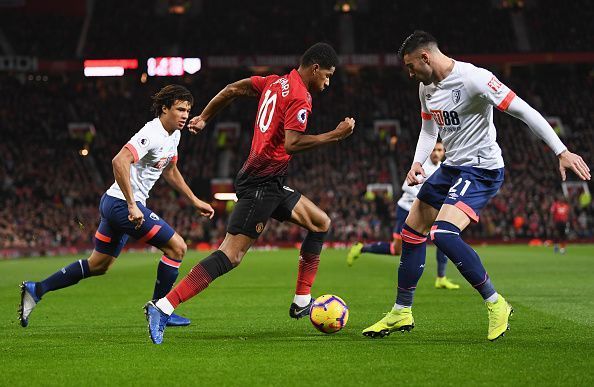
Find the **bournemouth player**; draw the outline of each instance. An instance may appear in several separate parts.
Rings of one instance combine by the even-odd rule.
[[[414,201],[423,183],[413,186],[409,186],[405,180],[402,186],[403,195],[396,204],[396,223],[393,232],[393,240],[391,243],[382,241],[368,244],[357,243],[351,247],[347,256],[347,265],[352,266],[355,260],[359,258],[362,253],[368,253],[399,256],[402,251],[402,228]],[[435,288],[452,290],[459,289],[460,286],[450,281],[446,276],[446,269],[448,258],[439,248],[436,249],[437,271],[437,275],[435,283]],[[438,139],[432,152],[422,167],[428,178],[439,168],[445,153],[442,142]]]
[[[332,131],[318,135],[305,135],[308,118],[311,112],[311,92],[320,92],[327,87],[338,63],[338,56],[329,44],[317,43],[308,49],[302,56],[299,68],[285,75],[256,76],[238,81],[227,86],[210,101],[199,116],[193,118],[189,125],[190,130],[199,131],[219,112],[237,97],[245,96],[259,98],[250,155],[239,172],[235,182],[238,200],[230,217],[226,237],[217,250],[197,264],[190,272],[166,297],[147,303],[145,309],[152,341],[158,345],[162,342],[165,325],[176,307],[204,290],[212,281],[239,265],[244,255],[260,235],[269,218],[292,222],[308,230],[300,251],[297,283],[295,295],[289,311],[290,317],[297,319],[308,315],[312,300],[310,290],[317,272],[320,254],[330,223],[328,215],[300,193],[286,185],[286,179],[288,164],[293,154],[344,139],[353,132],[355,121],[351,118],[346,118]]]
[[[426,239],[428,234],[438,248],[449,257],[464,277],[480,294],[486,302],[489,322],[487,339],[495,340],[506,332],[512,308],[503,297],[497,293],[477,253],[461,239],[460,234],[470,223],[479,221],[479,212],[496,193],[503,183],[504,165],[501,150],[496,141],[496,130],[493,124],[493,106],[523,121],[546,142],[559,159],[559,168],[564,181],[568,167],[584,180],[591,180],[589,169],[582,158],[567,149],[544,118],[487,70],[448,57],[439,50],[436,40],[426,32],[416,31],[403,42],[399,53],[411,76],[419,81],[419,95],[421,106],[422,126],[412,166],[407,176],[408,185],[418,185],[417,175],[427,176],[422,165],[432,150],[439,133],[446,149],[446,160],[432,176],[426,180],[413,204],[402,230],[402,254],[398,274],[397,298],[393,309],[382,319],[364,330],[363,334],[370,337],[382,337],[395,330],[410,330],[415,326],[411,310],[415,288],[422,274],[425,260]]]
[[[557,199],[553,203],[550,209],[554,224],[554,252],[557,253],[565,254],[566,250],[566,237],[571,209],[569,205],[562,195],[558,195]]]
[[[41,282],[22,282],[21,289],[20,321],[23,327],[27,327],[30,314],[46,293],[73,285],[88,277],[103,275],[115,261],[130,236],[138,240],[159,248],[163,254],[157,270],[157,278],[153,294],[154,298],[162,297],[170,291],[178,275],[178,269],[187,249],[185,242],[164,220],[145,206],[150,190],[162,174],[171,186],[186,197],[202,216],[212,218],[214,211],[211,206],[196,197],[186,183],[177,166],[178,154],[177,150],[182,130],[187,121],[193,100],[191,93],[184,87],[176,85],[168,85],[154,95],[152,109],[156,117],[133,136],[112,161],[115,181],[102,197],[99,206],[101,220],[95,235],[95,248],[88,259],[81,259],[61,269]],[[169,321],[171,325],[188,325],[190,320],[177,315]]]

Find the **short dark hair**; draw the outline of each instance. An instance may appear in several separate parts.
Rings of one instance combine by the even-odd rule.
[[[152,105],[151,110],[156,117],[160,116],[162,112],[162,107],[164,106],[170,109],[175,102],[176,101],[186,101],[193,105],[194,101],[193,97],[190,91],[186,88],[184,86],[171,84],[164,87],[151,97],[153,102]]]
[[[403,59],[404,55],[409,54],[416,50],[418,48],[428,46],[432,44],[436,46],[438,45],[437,39],[429,33],[425,31],[420,30],[416,30],[404,40],[398,52],[399,59]]]
[[[314,64],[318,64],[321,68],[329,69],[338,65],[339,61],[338,56],[336,52],[332,46],[326,43],[320,42],[308,48],[302,56],[300,62],[300,66],[309,66]]]

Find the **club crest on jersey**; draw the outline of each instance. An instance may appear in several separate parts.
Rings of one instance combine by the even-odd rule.
[[[452,90],[452,99],[454,104],[458,104],[461,98],[461,90],[459,89],[456,89]]]
[[[264,224],[261,222],[256,225],[256,231],[259,235],[263,230],[264,228]]]
[[[297,114],[297,118],[300,123],[303,124],[306,122],[307,118],[307,110],[305,109],[301,109]]]

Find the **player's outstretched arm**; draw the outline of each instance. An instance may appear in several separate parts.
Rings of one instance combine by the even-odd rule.
[[[191,133],[196,134],[204,128],[207,122],[229,104],[237,97],[257,97],[260,95],[257,90],[254,89],[250,78],[246,78],[227,85],[212,99],[198,116],[194,117],[189,121],[188,126]]]
[[[211,220],[214,215],[214,210],[211,205],[201,200],[195,196],[178,169],[176,163],[170,163],[165,169],[162,174],[170,186],[171,186],[177,191],[183,194],[199,212],[203,216],[207,217]]]
[[[352,134],[355,126],[355,119],[347,116],[334,130],[317,135],[307,135],[299,131],[286,128],[285,133],[285,149],[288,154],[294,154],[324,145],[342,140],[346,138]]]
[[[571,169],[581,180],[591,180],[590,169],[584,161],[582,157],[569,151],[546,120],[541,114],[520,98],[516,96],[512,101],[506,111],[509,114],[521,120],[553,150],[559,159],[559,169],[563,181],[566,181],[566,170]]]
[[[130,180],[130,165],[135,161],[134,156],[128,148],[124,147],[120,151],[112,160],[112,164],[114,176],[117,183],[125,197],[128,207],[129,212],[128,219],[135,224],[135,228],[139,229],[142,225],[144,221],[144,216],[138,207],[135,201]]]

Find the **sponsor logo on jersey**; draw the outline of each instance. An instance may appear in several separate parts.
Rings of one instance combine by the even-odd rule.
[[[454,104],[458,104],[461,98],[461,90],[459,89],[456,89],[452,90],[452,100]]]
[[[297,116],[298,121],[302,124],[306,124],[305,123],[307,119],[307,111],[306,109],[302,109],[298,111]]]
[[[433,118],[440,130],[449,131],[451,132],[461,130],[460,119],[457,112],[454,110],[450,111],[434,109],[431,109],[430,111]]]
[[[158,169],[162,169],[169,164],[169,163],[173,158],[173,156],[169,156],[167,157],[162,158],[156,163],[155,163],[153,167]]]
[[[145,137],[141,137],[143,138],[138,139],[138,144],[142,147],[147,147],[150,143],[149,139]]]
[[[256,231],[259,235],[263,230],[264,228],[264,224],[261,222],[256,225]]]
[[[159,219],[159,218],[154,212],[150,212],[152,213],[148,216],[152,219],[156,221],[160,220]]]
[[[288,191],[293,192],[295,191],[291,188],[287,186],[283,186],[283,190],[284,189]]]

